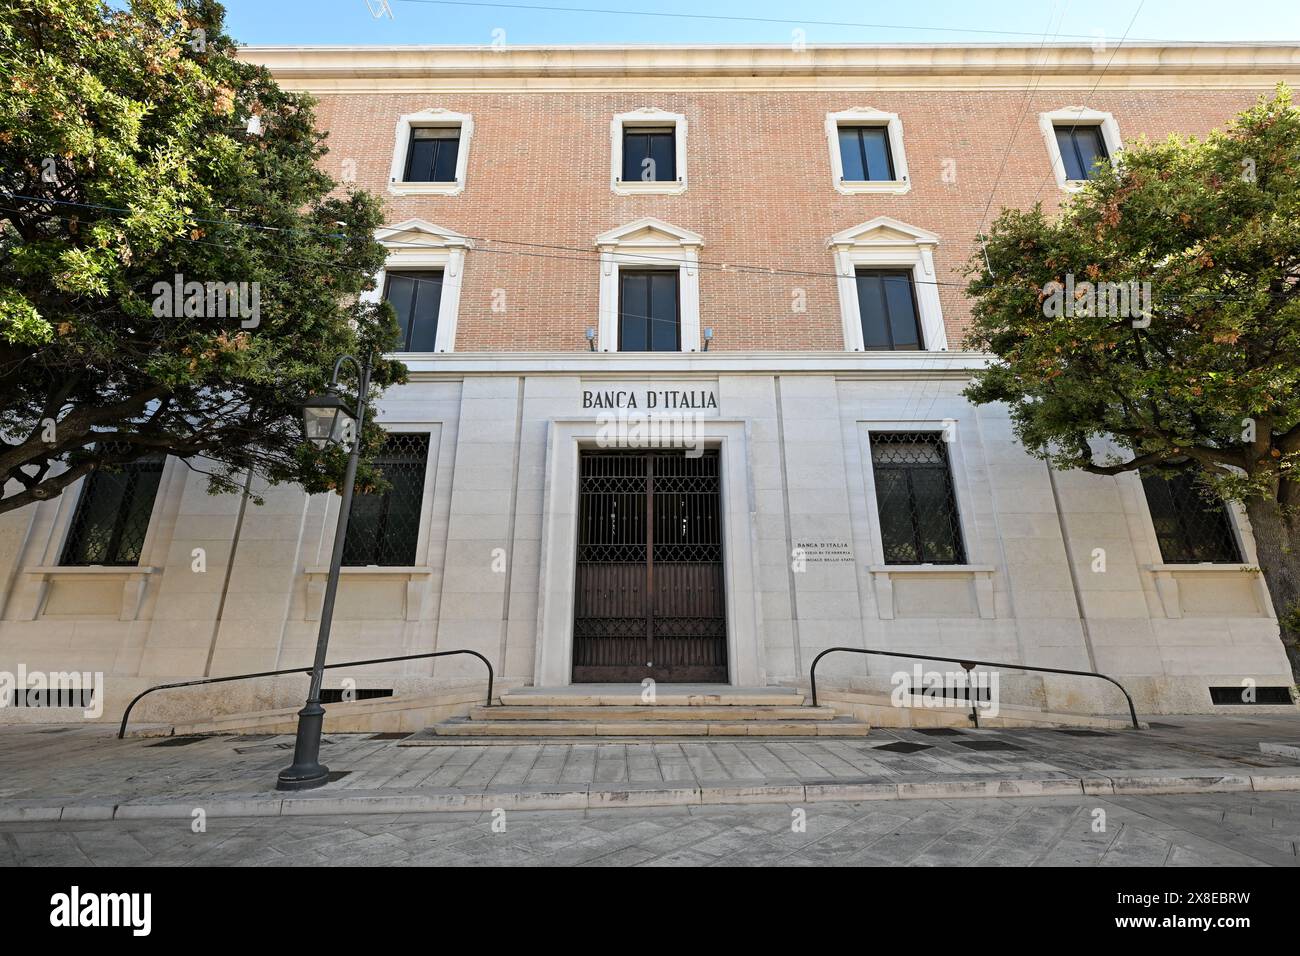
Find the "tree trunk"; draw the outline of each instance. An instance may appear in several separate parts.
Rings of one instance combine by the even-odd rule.
[[[1297,643],[1300,638],[1300,517],[1294,513],[1286,514],[1276,500],[1259,497],[1246,501],[1246,508],[1252,527],[1260,566],[1281,626],[1281,638],[1290,662],[1294,681],[1300,682],[1300,648]]]

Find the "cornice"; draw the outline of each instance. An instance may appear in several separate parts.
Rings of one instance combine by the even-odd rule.
[[[1300,42],[1127,44],[1121,47],[1070,44],[882,45],[808,46],[798,51],[787,45],[759,46],[409,46],[253,46],[240,51],[244,59],[266,65],[282,83],[290,87],[327,90],[466,88],[573,88],[587,81],[616,81],[615,85],[635,84],[639,88],[682,87],[684,79],[697,81],[689,86],[817,88],[872,80],[883,86],[1012,86],[1033,76],[1038,83],[1056,87],[1100,84],[1106,87],[1263,85],[1300,78]]]

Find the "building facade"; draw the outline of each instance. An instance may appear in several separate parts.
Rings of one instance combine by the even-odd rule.
[[[1053,472],[1017,445],[1005,409],[971,406],[961,392],[988,357],[962,349],[969,314],[963,270],[999,207],[1056,206],[1129,141],[1219,129],[1278,81],[1300,78],[1300,48],[1262,44],[1046,48],[1033,46],[770,48],[251,48],[285,86],[315,93],[334,178],[386,198],[388,262],[374,289],[398,310],[410,382],[383,395],[379,420],[391,435],[383,460],[393,490],[359,499],[349,529],[331,661],[467,648],[486,655],[508,683],[541,686],[656,680],[753,686],[805,684],[813,657],[830,646],[867,647],[1104,672],[1124,681],[1146,713],[1211,711],[1229,688],[1293,683],[1243,511],[1203,500],[1182,484]],[[112,717],[140,689],[163,681],[301,666],[311,660],[339,498],[253,485],[265,502],[207,495],[201,475],[170,459],[83,481],[59,498],[0,517],[0,668],[105,673],[104,714]],[[328,673],[326,685],[420,694],[480,681],[479,664],[454,657]],[[1101,714],[1123,703],[1092,683],[1009,672],[1000,685],[1006,700]],[[289,706],[301,698],[300,678],[226,687],[202,700],[207,712]],[[847,686],[885,689],[910,660],[828,657],[818,677]]]

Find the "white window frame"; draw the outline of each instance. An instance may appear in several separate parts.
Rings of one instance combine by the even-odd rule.
[[[879,216],[867,222],[832,236],[827,245],[834,255],[845,345],[846,351],[865,351],[859,306],[856,277],[857,268],[906,269],[912,272],[913,288],[921,329],[923,352],[947,351],[948,346],[933,257],[940,237],[886,216]]]
[[[391,227],[385,227],[376,231],[375,237],[388,251],[384,266],[375,276],[375,287],[361,294],[361,301],[382,303],[386,276],[389,271],[412,271],[440,269],[443,274],[435,348],[435,353],[454,352],[465,255],[471,244],[467,237],[419,219],[412,219]],[[398,352],[389,355],[414,356],[428,353]]]
[[[419,195],[459,195],[465,188],[469,151],[474,127],[471,115],[451,111],[444,108],[430,108],[417,112],[400,116],[397,121],[388,192],[396,196]],[[460,128],[460,133],[455,178],[452,182],[409,182],[404,180],[406,162],[413,128]]]
[[[1100,128],[1109,159],[1114,165],[1123,147],[1118,125],[1111,113],[1078,106],[1040,113],[1039,124],[1046,143],[1051,164],[1059,188],[1071,192],[1077,192],[1085,187],[1087,180],[1068,180],[1064,162],[1055,133],[1057,126],[1095,126]]]
[[[842,194],[906,194],[911,188],[905,152],[902,122],[898,114],[885,112],[869,107],[857,107],[839,112],[826,114],[825,127],[830,154],[833,187]],[[839,130],[841,126],[871,126],[886,127],[895,179],[886,181],[845,181],[843,163],[839,142]]]
[[[679,277],[680,352],[699,352],[701,344],[698,252],[704,241],[699,235],[653,218],[643,218],[598,236],[595,241],[600,257],[599,305],[596,348],[600,351],[619,351],[619,293],[620,272],[624,267],[676,269]]]
[[[612,192],[619,195],[678,195],[685,192],[687,187],[687,141],[688,125],[686,117],[682,114],[669,112],[653,107],[644,107],[637,110],[615,115],[610,122],[611,146],[610,181]],[[621,178],[623,162],[623,133],[627,126],[643,126],[647,127],[672,126],[674,130],[675,162],[677,177],[675,181],[647,182],[639,181],[624,182]]]

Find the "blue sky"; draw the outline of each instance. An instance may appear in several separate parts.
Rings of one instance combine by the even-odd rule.
[[[387,0],[392,17],[382,13],[382,0],[226,0],[228,31],[243,44],[488,44],[498,37],[507,44],[616,43],[789,43],[794,29],[802,29],[808,43],[951,42],[1040,42],[1044,31],[1079,43],[1098,35],[1118,41],[1137,12],[1140,0],[1006,0],[994,3],[951,0],[918,0],[910,3],[839,0],[793,3],[784,0],[499,0],[499,5],[472,5],[424,0]],[[1300,3],[1292,0],[1144,0],[1129,37],[1160,41],[1300,40]],[[519,9],[527,6],[577,8],[775,19],[774,23],[550,10]],[[818,26],[816,20],[879,26]]]

